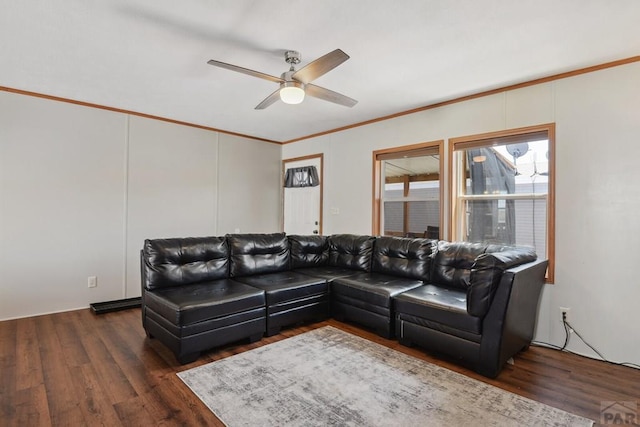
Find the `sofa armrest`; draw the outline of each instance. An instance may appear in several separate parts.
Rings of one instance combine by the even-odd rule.
[[[477,257],[471,269],[470,280],[470,284],[467,290],[467,310],[470,315],[478,317],[482,317],[486,315],[492,302],[495,292],[505,270],[512,268],[516,266],[535,261],[537,257],[534,250],[530,248],[510,248],[499,252],[485,253]]]
[[[545,275],[548,264],[548,260],[537,260],[508,269],[503,273],[490,308],[483,320],[483,335],[479,355],[478,372],[489,377],[495,377],[509,358],[529,345],[533,337],[538,311],[541,294],[545,283]]]

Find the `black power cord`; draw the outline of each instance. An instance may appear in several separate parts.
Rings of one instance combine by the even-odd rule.
[[[560,351],[564,351],[566,348],[568,344],[570,335],[570,331],[568,327],[567,316],[566,312],[564,310],[562,313],[562,319],[563,325],[565,332],[565,340],[563,345]]]
[[[614,362],[607,359],[595,348],[584,339],[580,334],[567,320],[565,311],[562,315],[563,316],[562,320],[565,331],[565,340],[563,346],[559,346],[549,343],[537,341],[532,341],[533,345],[549,348],[568,353],[585,357],[591,357],[582,355],[567,349],[567,346],[569,342],[570,333],[575,333],[578,338],[593,351],[599,356],[600,360],[614,365],[631,367],[640,369],[640,365],[635,363],[627,362]]]

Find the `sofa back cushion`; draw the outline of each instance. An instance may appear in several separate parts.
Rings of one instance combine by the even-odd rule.
[[[329,244],[326,236],[312,235],[289,235],[288,237],[290,248],[291,268],[304,268],[325,266],[329,258]]]
[[[463,242],[452,242],[440,241],[438,244],[438,249],[433,261],[431,280],[433,284],[440,285],[452,288],[466,291],[470,283],[470,279],[471,269],[477,257],[485,252],[487,248],[487,244]]]
[[[192,238],[150,239],[145,240],[142,252],[143,286],[148,290],[189,284],[225,278],[229,276],[229,252],[225,237],[199,237]]]
[[[372,271],[375,272],[427,281],[430,280],[430,272],[432,257],[436,249],[437,241],[433,240],[418,238],[414,239],[394,237],[378,237],[375,242],[374,246],[372,264]]]
[[[487,313],[491,304],[493,297],[502,277],[504,271],[510,268],[526,263],[535,261],[538,257],[532,248],[516,247],[496,247],[492,245],[488,248],[487,253],[478,256],[473,264],[470,275],[470,285],[467,291],[467,311],[471,316],[482,317]]]
[[[288,270],[290,261],[289,243],[284,233],[273,233],[271,234],[228,234],[227,239],[230,250],[230,277],[279,272]]]
[[[375,237],[364,235],[342,234],[337,234],[329,237],[329,265],[334,267],[347,268],[359,271],[370,271],[371,267],[371,259]]]

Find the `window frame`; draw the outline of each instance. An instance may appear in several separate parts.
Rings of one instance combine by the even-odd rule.
[[[373,190],[372,201],[372,235],[381,235],[381,226],[384,220],[381,218],[384,187],[382,185],[382,170],[381,166],[383,161],[391,159],[390,155],[397,156],[392,158],[400,158],[405,155],[414,156],[421,151],[436,149],[439,156],[439,195],[440,213],[439,218],[440,238],[442,238],[444,220],[445,216],[445,199],[444,167],[445,163],[444,154],[444,140],[438,140],[377,150],[372,152],[372,186]]]
[[[546,246],[546,251],[549,262],[546,279],[547,283],[553,283],[555,278],[555,179],[556,175],[555,166],[555,151],[556,147],[555,134],[555,123],[549,123],[540,125],[504,130],[500,131],[453,138],[449,139],[448,161],[449,171],[448,181],[450,186],[448,234],[452,240],[463,240],[459,234],[461,229],[459,217],[464,216],[466,212],[460,212],[462,204],[467,200],[480,200],[484,198],[494,200],[497,196],[490,195],[486,196],[478,195],[470,197],[464,193],[463,188],[467,177],[460,178],[461,161],[456,161],[456,152],[472,148],[489,147],[496,144],[491,141],[501,139],[500,144],[504,144],[504,139],[511,137],[517,138],[530,134],[546,132],[549,153],[548,162],[548,190],[546,196],[539,196],[547,199]],[[518,194],[506,195],[502,194],[499,198],[504,199],[520,200],[524,199],[531,200],[531,195],[522,196]]]

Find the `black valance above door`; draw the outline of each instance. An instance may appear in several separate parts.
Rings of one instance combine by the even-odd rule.
[[[284,187],[289,188],[311,187],[318,186],[320,182],[317,169],[315,166],[302,166],[304,167],[290,168],[286,170],[284,182]]]

